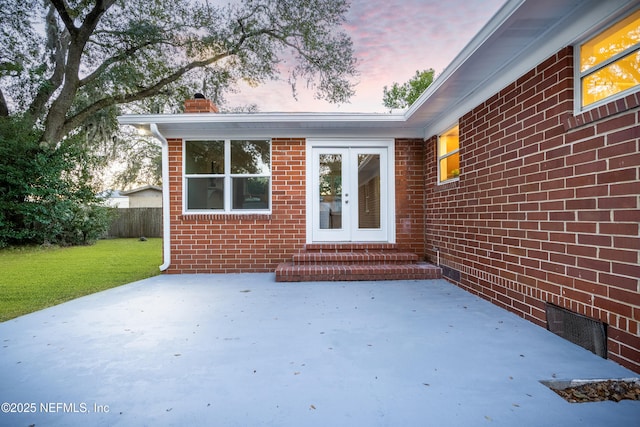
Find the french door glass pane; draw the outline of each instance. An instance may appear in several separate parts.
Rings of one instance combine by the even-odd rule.
[[[319,181],[320,207],[319,211],[320,219],[320,229],[342,229],[342,163],[343,159],[341,154],[319,154]]]
[[[380,154],[358,154],[358,227],[361,229],[380,229],[380,204],[381,200],[380,181]]]

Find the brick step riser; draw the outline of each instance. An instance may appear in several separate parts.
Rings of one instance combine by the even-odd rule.
[[[298,266],[326,266],[330,267],[332,266],[336,267],[345,266],[368,266],[373,267],[382,265],[386,266],[403,265],[411,265],[416,264],[410,261],[402,260],[392,261],[394,260],[380,261],[359,261],[355,260],[353,261],[320,261],[292,262],[293,265]]]
[[[287,264],[279,267],[276,273],[276,281],[281,282],[324,281],[358,281],[397,280],[419,280],[436,279],[441,278],[441,268],[426,264],[414,264],[394,265],[362,266],[295,266],[291,264]]]
[[[314,264],[312,265],[322,264],[324,265],[329,264],[396,264],[401,263],[403,264],[419,262],[419,258],[414,254],[381,254],[375,255],[371,254],[367,255],[363,254],[301,254],[293,256],[293,263],[297,265]]]
[[[285,277],[280,277],[276,278],[276,281],[282,283],[289,282],[287,283],[308,282],[325,282],[348,281],[381,281],[404,280],[427,280],[438,279],[435,277],[424,277],[421,275],[393,275],[385,276],[379,275],[375,277],[351,275],[351,276],[338,275],[334,276],[307,276]]]
[[[305,251],[309,253],[336,253],[355,252],[384,251],[393,252],[397,251],[397,244],[379,243],[378,244],[372,243],[368,244],[362,243],[353,243],[351,244],[307,244],[305,247]]]

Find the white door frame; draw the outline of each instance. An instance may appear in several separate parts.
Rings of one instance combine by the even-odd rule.
[[[388,138],[307,138],[306,143],[306,182],[307,188],[306,205],[307,243],[314,243],[333,240],[314,240],[314,211],[313,188],[317,183],[313,176],[314,148],[335,148],[346,149],[350,148],[361,149],[371,148],[386,149],[386,169],[387,186],[386,190],[387,200],[386,212],[381,212],[381,217],[387,221],[383,226],[386,230],[386,236],[375,242],[395,243],[396,234],[395,213],[395,140]],[[353,239],[359,238],[357,232]],[[359,235],[364,236],[364,232]],[[352,240],[356,242],[360,240]]]

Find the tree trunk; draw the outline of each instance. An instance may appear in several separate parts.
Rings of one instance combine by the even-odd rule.
[[[45,120],[45,128],[41,141],[41,145],[54,148],[65,135],[67,114],[71,108],[80,85],[79,71],[84,47],[98,24],[101,17],[116,0],[97,0],[93,8],[89,13],[80,27],[75,27],[73,20],[69,14],[64,1],[58,0],[50,0],[59,13],[61,19],[70,35],[70,41],[65,65],[64,82],[60,94],[51,106]]]

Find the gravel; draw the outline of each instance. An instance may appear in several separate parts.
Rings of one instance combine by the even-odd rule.
[[[551,389],[555,392],[569,402],[574,403],[595,402],[608,400],[618,402],[622,400],[640,400],[640,382],[613,380],[607,380],[579,385],[562,389]]]

